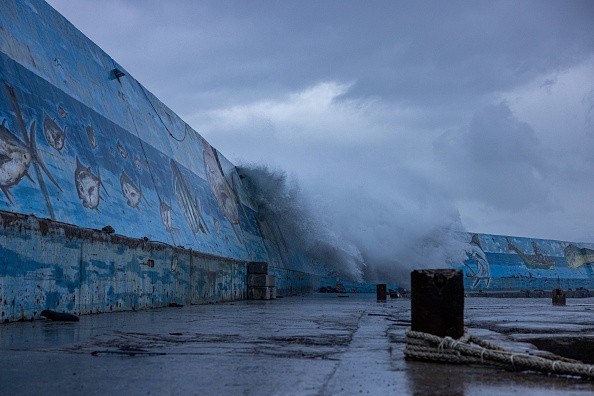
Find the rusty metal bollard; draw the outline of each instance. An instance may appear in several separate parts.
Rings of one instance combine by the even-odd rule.
[[[558,306],[565,306],[566,304],[566,296],[563,290],[559,288],[557,288],[553,290],[552,295],[552,304]]]
[[[377,301],[380,302],[386,302],[387,298],[387,285],[385,284],[377,284],[376,287]]]
[[[419,331],[442,337],[448,336],[458,340],[464,333],[464,291],[462,270],[433,269],[431,270],[416,270],[411,272],[411,327],[413,331]]]

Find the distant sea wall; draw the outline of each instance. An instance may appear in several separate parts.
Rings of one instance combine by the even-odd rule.
[[[453,267],[463,270],[465,274],[465,289],[470,290],[550,290],[555,288],[572,289],[586,288],[594,292],[594,244],[486,234],[471,234],[465,234],[468,243],[467,260],[463,263],[454,264]]]

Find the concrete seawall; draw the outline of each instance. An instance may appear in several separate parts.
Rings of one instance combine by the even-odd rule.
[[[181,305],[245,299],[247,294],[246,283],[246,262],[203,254],[187,249],[74,226],[33,217],[2,212],[0,218],[0,272],[1,319],[5,321],[38,318],[41,310],[46,308],[82,314],[142,309],[177,304]]]
[[[247,298],[246,263],[253,261],[268,262],[278,280],[278,296],[293,294],[316,289],[319,276],[304,272],[303,255],[298,252],[285,252],[277,234],[266,231],[278,228],[258,216],[258,209],[245,189],[234,165],[138,82],[121,66],[42,0],[7,0],[0,7],[0,155],[8,160],[0,162],[0,274],[1,320],[34,319],[44,308],[81,314],[158,307],[170,304],[194,304]],[[97,231],[112,226],[114,234]]]
[[[131,238],[98,230],[86,229],[45,219],[5,212],[0,212],[0,317],[2,321],[28,320],[38,318],[42,309],[49,309],[84,314],[133,310],[176,305],[198,304],[247,299],[247,262],[201,253],[191,250],[142,239]],[[274,268],[273,273],[276,277],[279,297],[308,292],[316,288],[321,277],[303,272]]]
[[[468,244],[466,249],[467,259],[462,263],[454,263],[452,267],[462,269],[465,274],[464,287],[471,291],[486,290],[509,291],[534,290],[549,290],[558,288],[575,290],[579,288],[594,289],[594,245],[590,243],[584,243],[521,237],[485,234],[470,234],[464,234],[464,238]]]

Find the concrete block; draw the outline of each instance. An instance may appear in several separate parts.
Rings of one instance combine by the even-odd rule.
[[[276,287],[249,287],[248,290],[248,298],[255,300],[268,300],[276,298]]]
[[[248,287],[276,287],[276,280],[275,276],[270,275],[256,274],[248,275]]]
[[[264,262],[252,262],[248,263],[248,274],[268,274],[268,263]]]

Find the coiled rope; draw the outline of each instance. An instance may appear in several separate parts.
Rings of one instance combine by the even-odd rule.
[[[513,352],[473,336],[466,331],[462,337],[456,340],[449,337],[444,338],[422,332],[412,331],[409,327],[406,331],[406,347],[404,353],[407,358],[458,364],[482,364],[498,366],[517,371],[530,370],[551,374],[579,376],[590,380],[594,379],[594,365],[590,365],[574,360],[554,355],[543,357]]]

